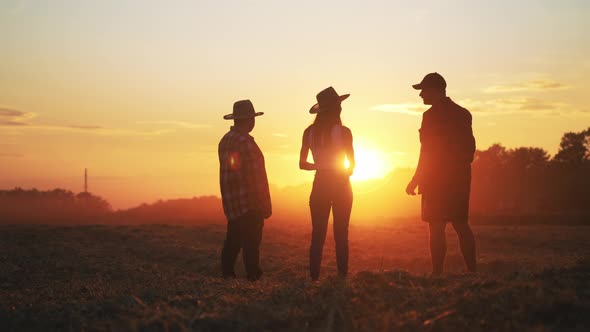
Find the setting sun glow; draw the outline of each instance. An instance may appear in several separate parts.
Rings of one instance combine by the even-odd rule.
[[[370,179],[382,178],[386,176],[389,171],[391,171],[392,167],[391,163],[383,152],[368,148],[366,148],[362,147],[355,147],[355,156],[356,166],[353,174],[350,178],[354,181],[362,181]],[[350,165],[348,160],[345,160],[345,168],[349,169]]]
[[[508,149],[537,146],[556,156],[563,133],[585,131],[590,121],[587,98],[590,79],[590,25],[590,1],[452,1],[404,1],[338,1],[335,14],[334,1],[75,1],[0,0],[0,189],[18,188],[45,190],[61,188],[75,192],[85,191],[84,169],[88,169],[88,190],[107,199],[114,209],[125,209],[160,200],[205,196],[220,196],[218,143],[234,123],[224,120],[236,100],[251,99],[256,112],[263,112],[250,133],[263,154],[269,183],[276,189],[310,185],[314,172],[300,170],[297,162],[303,132],[316,118],[307,111],[317,102],[317,93],[332,85],[339,94],[351,94],[342,104],[341,121],[352,131],[356,165],[351,177],[357,191],[366,184],[373,189],[399,169],[409,172],[397,181],[398,202],[405,202],[404,188],[420,156],[419,131],[423,114],[428,108],[412,85],[420,82],[425,74],[437,71],[448,81],[448,97],[470,111],[478,151],[499,143]],[[228,166],[235,170],[245,167],[248,162],[235,155]],[[356,201],[353,210],[365,217]],[[342,156],[335,166],[345,168]],[[299,208],[308,211],[305,201]]]

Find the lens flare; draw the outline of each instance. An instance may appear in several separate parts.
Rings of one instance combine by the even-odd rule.
[[[372,179],[383,178],[394,168],[388,155],[381,151],[364,147],[365,146],[355,146],[355,159],[356,165],[351,180],[356,181],[362,181]],[[346,159],[344,165],[347,170],[350,166],[350,162]]]

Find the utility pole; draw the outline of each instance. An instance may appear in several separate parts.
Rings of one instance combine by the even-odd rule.
[[[85,168],[84,181],[84,192],[87,193],[88,193],[88,189],[87,174],[87,168]]]

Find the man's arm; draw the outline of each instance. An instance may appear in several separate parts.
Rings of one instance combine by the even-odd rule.
[[[457,144],[457,148],[456,155],[459,161],[465,163],[471,163],[473,160],[476,147],[475,139],[473,134],[472,127],[472,117],[468,110],[464,110],[464,115],[460,122],[459,127],[457,131],[458,137],[455,138]]]
[[[416,195],[415,191],[418,186],[422,183],[424,174],[424,156],[425,152],[423,147],[424,137],[427,134],[424,130],[424,116],[423,118],[421,126],[419,130],[419,136],[421,144],[419,158],[415,173],[411,180],[408,184],[406,188],[406,193],[410,195]]]
[[[472,128],[472,117],[470,113],[468,111],[468,120],[466,132],[466,160],[470,163],[473,161],[474,155],[476,148],[476,144]]]
[[[272,208],[268,181],[265,166],[264,158],[261,151],[253,140],[249,140],[243,145],[242,154],[244,157],[244,162],[246,181],[248,188],[246,188],[249,194],[249,206],[260,213],[265,220],[272,215]]]

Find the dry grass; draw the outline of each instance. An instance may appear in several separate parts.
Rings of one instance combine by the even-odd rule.
[[[0,326],[7,331],[35,330],[86,331],[124,330],[141,331],[259,331],[264,330],[317,331],[461,331],[519,331],[588,330],[590,326],[590,263],[589,226],[475,226],[478,243],[480,273],[476,275],[465,274],[455,235],[448,229],[447,275],[440,278],[428,278],[430,263],[427,244],[427,227],[420,222],[396,226],[352,226],[350,231],[351,275],[346,281],[335,277],[334,245],[330,234],[325,247],[321,282],[316,285],[309,283],[307,272],[310,226],[305,222],[298,224],[272,220],[265,227],[262,250],[263,279],[255,284],[245,281],[241,261],[236,262],[237,280],[219,279],[219,254],[225,231],[224,225],[206,225],[189,227],[161,225],[139,226],[0,226]]]

